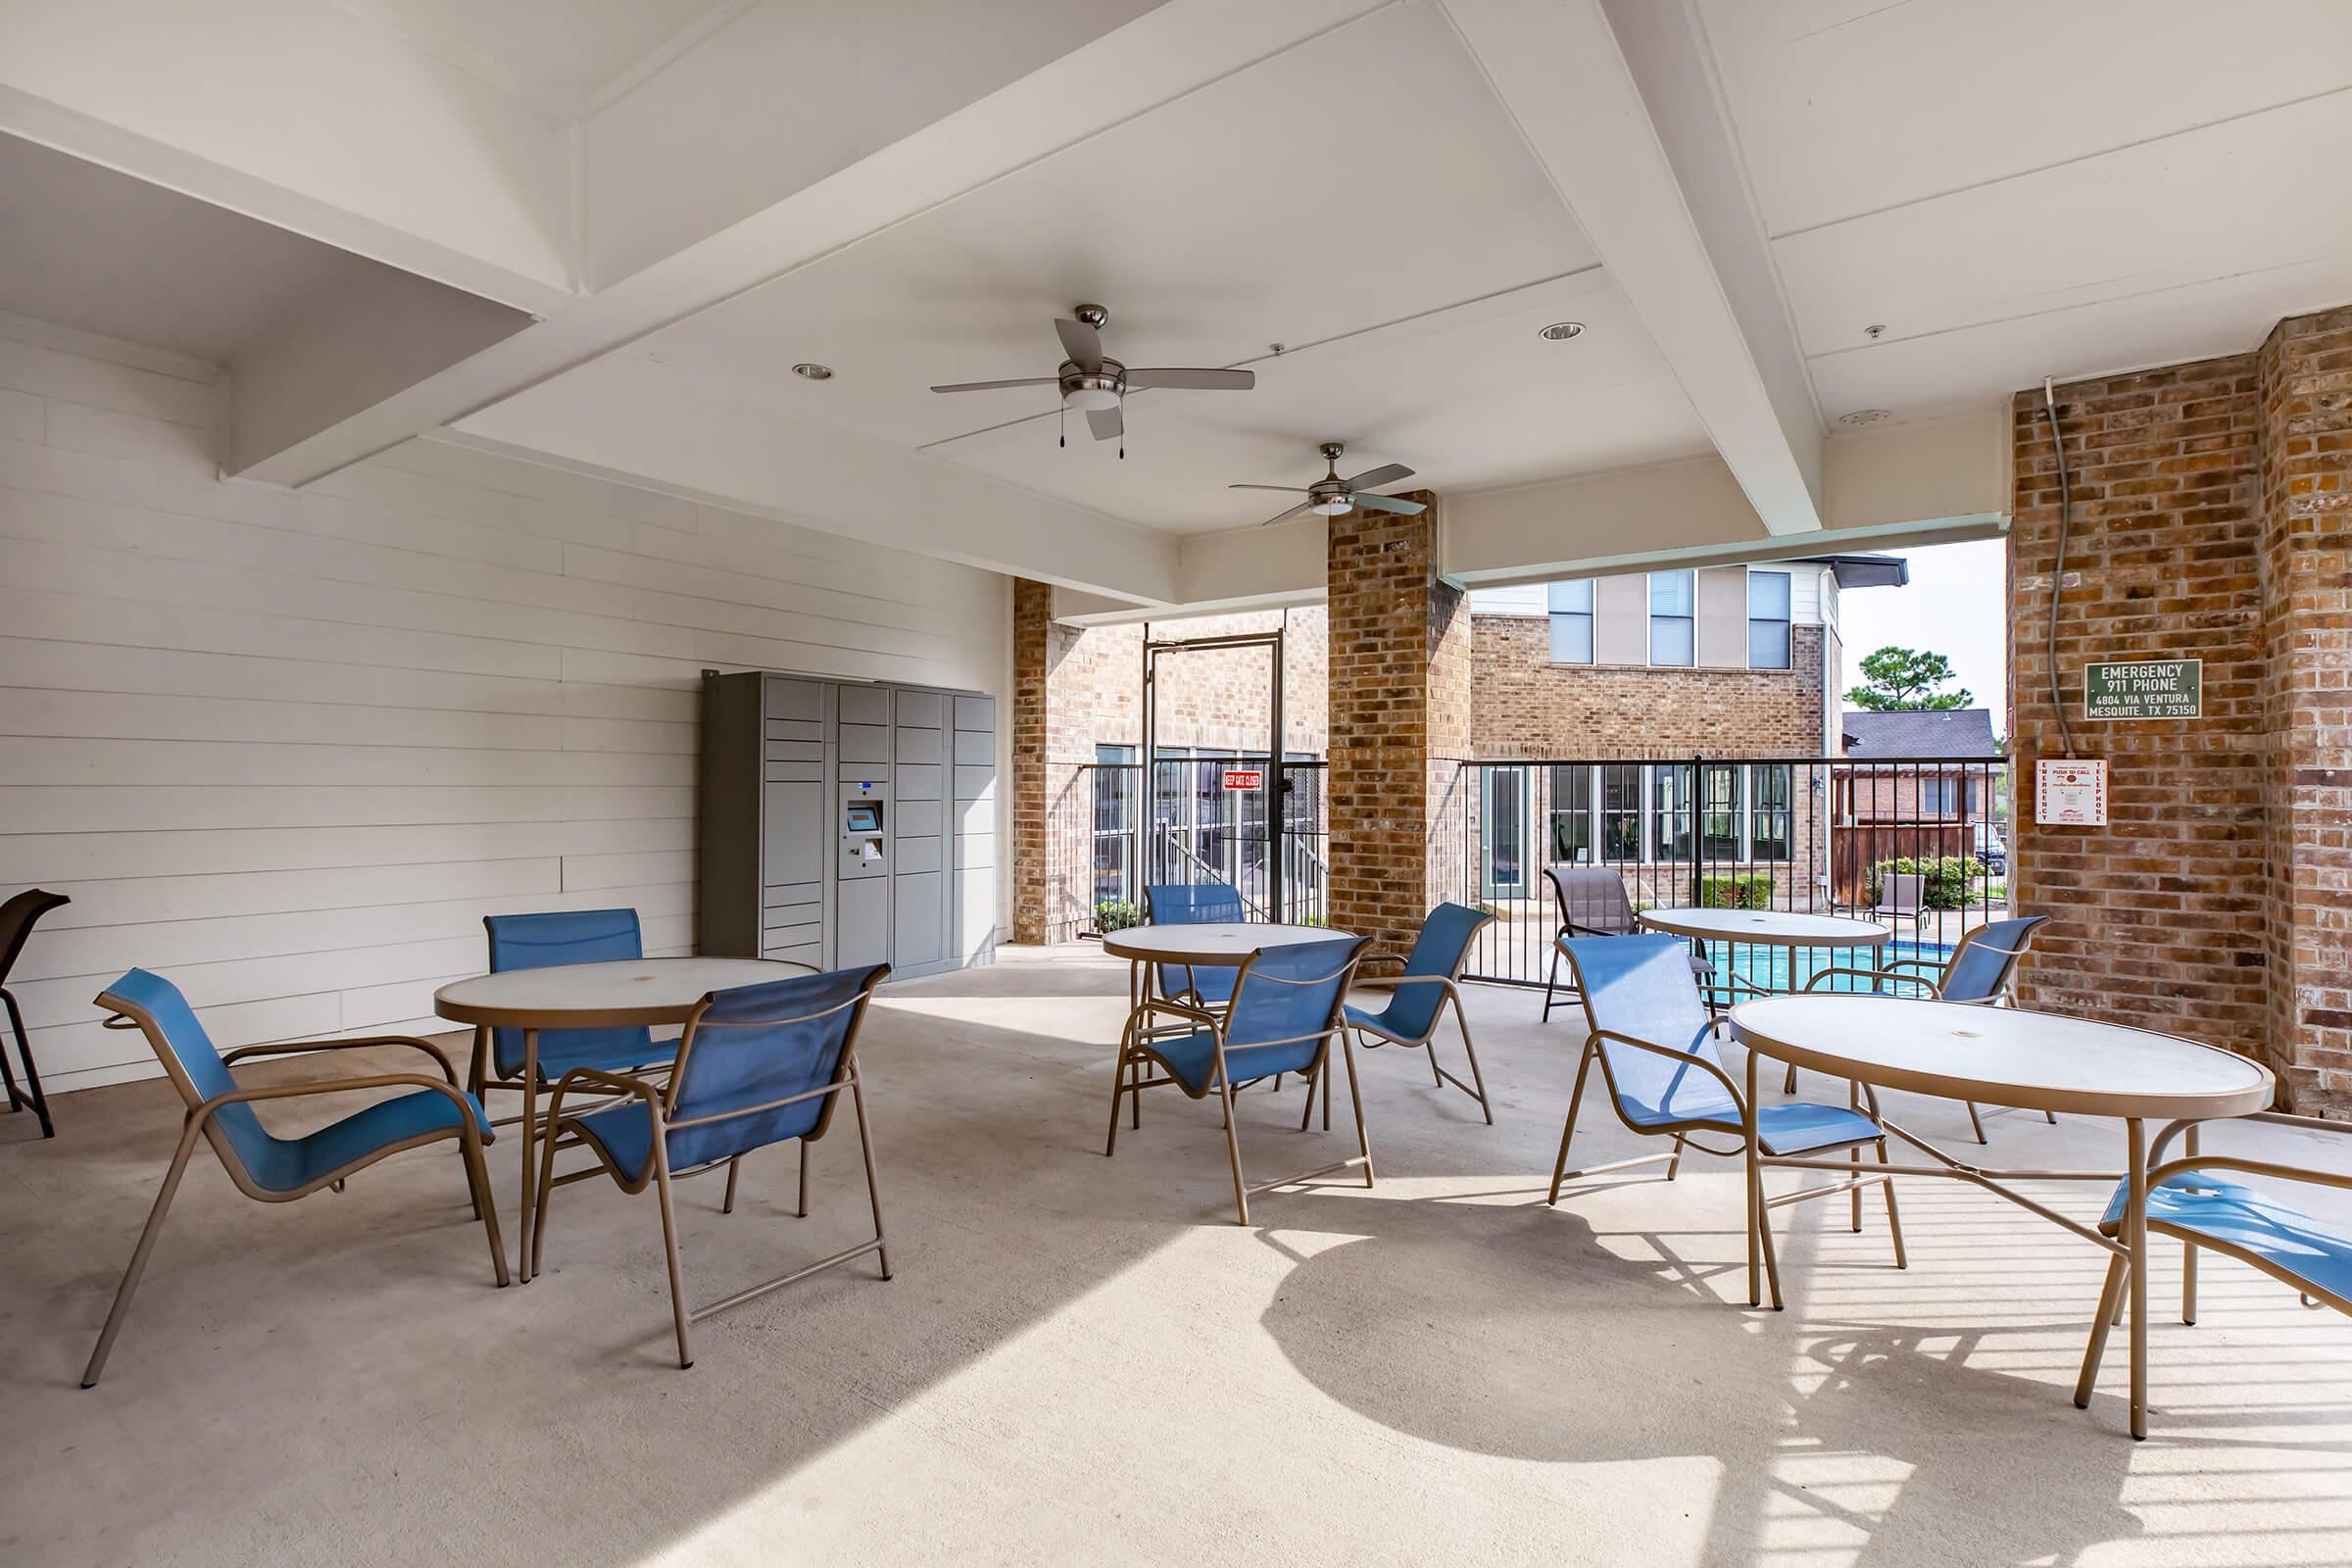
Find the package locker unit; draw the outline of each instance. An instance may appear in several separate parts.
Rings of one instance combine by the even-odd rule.
[[[841,683],[774,672],[704,673],[698,949],[707,956],[780,957],[830,969],[886,960],[902,979],[992,960],[996,932],[996,704],[987,694],[897,685]]]

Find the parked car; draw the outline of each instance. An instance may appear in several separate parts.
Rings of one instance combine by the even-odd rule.
[[[1990,822],[1979,822],[1974,825],[1973,855],[1984,863],[1990,873],[1997,876],[2005,875],[2007,868],[2007,849],[1998,824]]]

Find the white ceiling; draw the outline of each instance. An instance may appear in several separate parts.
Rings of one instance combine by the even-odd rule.
[[[683,42],[699,37],[709,26],[745,8],[752,0],[329,0],[341,8],[382,25],[486,80],[568,119],[582,116]]]
[[[1499,485],[1706,451],[1706,433],[1437,7],[1411,5],[1375,13],[654,335],[639,347],[665,365],[716,379],[785,412],[898,441],[1060,500],[1154,527],[1189,532],[1253,523],[1279,508],[1224,488],[1232,480],[1302,484],[1322,473],[1317,441],[1348,441],[1347,471],[1401,461],[1437,489]],[[1051,323],[1082,300],[1110,307],[1109,351],[1131,366],[1253,366],[1254,393],[1159,392],[1131,400],[1126,461],[1074,420],[1069,448],[1058,449],[1052,387],[941,396],[930,383],[1053,374],[1061,358]],[[1537,329],[1563,317],[1589,323],[1574,343],[1545,343]],[[811,385],[787,373],[804,359],[834,367],[835,379]]]
[[[499,308],[417,280],[365,258],[14,136],[0,135],[0,311],[161,349],[222,367],[233,367],[317,304],[368,300],[384,284],[464,302],[470,311],[496,317]],[[508,313],[512,329],[526,318]]]
[[[2352,144],[2352,7],[2337,0],[2275,0],[2219,11],[2205,0],[1700,0],[1731,124],[1825,414],[1877,406],[1915,416],[1982,407],[2024,385],[2247,349],[2278,317],[2352,299],[2352,203],[2342,199],[2341,149]]]

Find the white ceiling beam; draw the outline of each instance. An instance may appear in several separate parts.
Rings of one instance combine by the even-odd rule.
[[[1756,516],[1773,535],[1821,527],[1823,428],[1799,348],[1752,207],[1694,9],[1683,0],[1444,0],[1446,14],[1672,369]]]

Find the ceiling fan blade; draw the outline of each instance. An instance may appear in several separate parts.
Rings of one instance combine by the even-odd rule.
[[[1393,499],[1377,495],[1351,493],[1348,498],[1351,506],[1359,510],[1385,512],[1408,515],[1418,514],[1426,510],[1426,504]]]
[[[1082,322],[1067,318],[1055,318],[1054,326],[1066,356],[1084,371],[1095,372],[1102,370],[1103,359],[1099,330]]]
[[[1311,503],[1301,503],[1273,517],[1269,518],[1258,526],[1270,526],[1304,513],[1312,512]]]
[[[1304,494],[1311,493],[1306,487],[1280,486],[1253,484],[1232,484],[1227,488],[1238,490],[1255,490]]]
[[[1350,490],[1371,490],[1412,475],[1416,471],[1399,464],[1390,464],[1361,473],[1344,481]]]
[[[937,385],[930,387],[936,393],[949,393],[1035,386],[1058,385],[1058,377],[1032,377],[1002,380]]]
[[[1254,388],[1255,372],[1249,370],[1201,368],[1148,368],[1128,369],[1126,379],[1129,390],[1160,389],[1248,390]]]
[[[1123,420],[1120,407],[1114,406],[1107,409],[1088,411],[1086,415],[1087,421],[1094,437],[1097,441],[1112,439],[1123,435]]]

